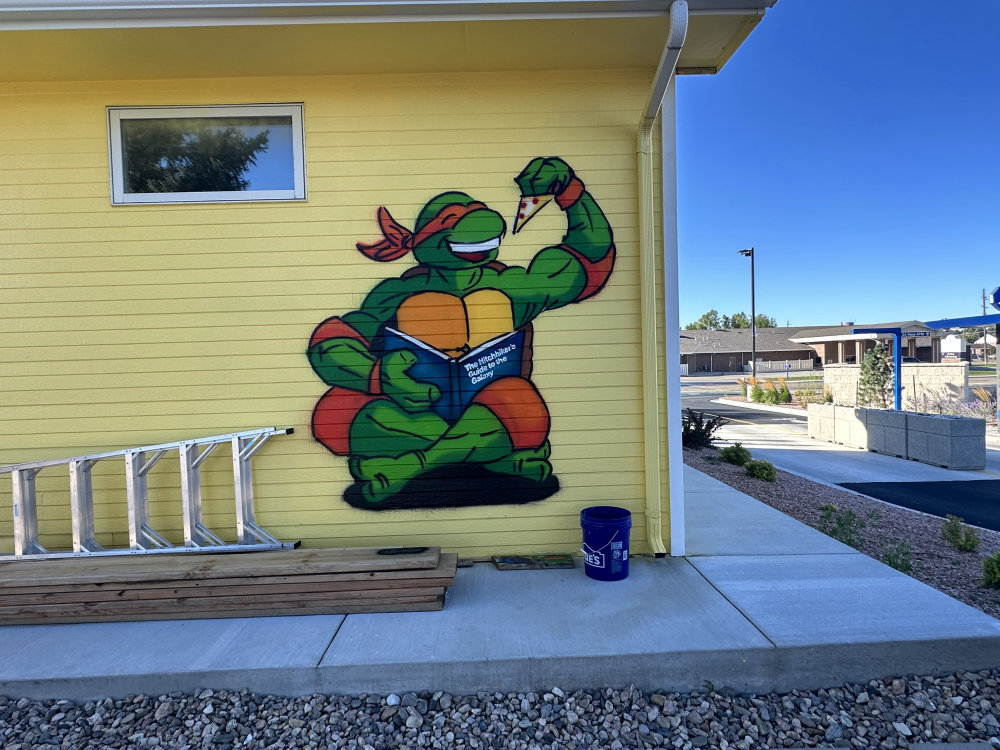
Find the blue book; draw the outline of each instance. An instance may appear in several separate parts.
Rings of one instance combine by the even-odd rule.
[[[388,326],[383,332],[383,352],[406,350],[414,354],[417,360],[406,372],[414,380],[435,384],[440,389],[441,397],[431,408],[447,421],[454,422],[461,416],[477,393],[488,384],[504,377],[522,375],[522,354],[525,334],[523,330],[517,330],[495,338],[456,358],[414,337]]]

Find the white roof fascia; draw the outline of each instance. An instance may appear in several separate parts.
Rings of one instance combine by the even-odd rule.
[[[864,334],[844,334],[828,336],[790,338],[789,340],[796,343],[809,345],[815,343],[866,340],[885,339],[893,339],[893,333],[866,333]]]
[[[0,0],[0,30],[21,30],[165,27],[403,22],[578,19],[624,17],[665,17],[671,0],[370,0],[366,2],[335,0],[101,0]],[[762,13],[777,0],[690,0],[691,14],[704,15]]]

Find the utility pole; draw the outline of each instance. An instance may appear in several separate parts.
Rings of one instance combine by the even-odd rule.
[[[755,304],[755,288],[754,265],[754,248],[740,250],[739,253],[745,257],[749,257],[751,262],[751,355],[752,377],[756,378],[757,373],[756,368],[756,327]]]

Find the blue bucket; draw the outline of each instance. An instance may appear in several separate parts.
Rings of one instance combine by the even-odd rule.
[[[628,510],[612,506],[594,506],[581,510],[581,524],[583,532],[583,550],[586,575],[591,578],[604,581],[613,581],[625,579],[628,574],[629,535],[631,524],[631,515]]]

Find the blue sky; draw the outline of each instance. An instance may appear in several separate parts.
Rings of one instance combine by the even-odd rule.
[[[779,325],[829,325],[982,315],[982,294],[1000,286],[1000,58],[995,41],[1000,22],[1000,0],[837,0],[779,0],[718,76],[679,76],[677,88],[680,275],[680,320],[682,327],[712,308],[725,315],[750,309],[750,261],[737,253],[742,248],[755,247],[757,312],[775,317]]]

